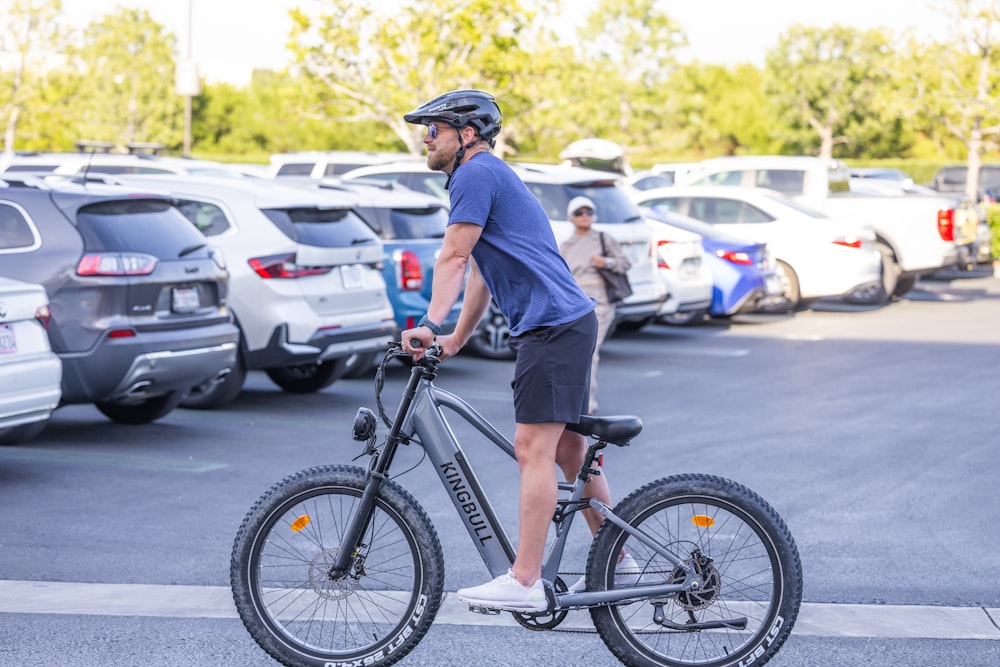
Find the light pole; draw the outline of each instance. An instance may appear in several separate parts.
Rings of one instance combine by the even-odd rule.
[[[192,6],[193,0],[188,0],[188,16],[186,58],[177,63],[176,76],[176,90],[178,94],[184,97],[184,126],[183,153],[184,157],[190,157],[192,141],[192,97],[201,93],[201,85],[196,62],[192,59],[193,11]]]

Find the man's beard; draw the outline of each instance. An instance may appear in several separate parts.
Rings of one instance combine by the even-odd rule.
[[[445,169],[453,164],[456,155],[453,153],[445,155],[439,151],[435,151],[428,154],[427,165],[432,171],[444,171]]]

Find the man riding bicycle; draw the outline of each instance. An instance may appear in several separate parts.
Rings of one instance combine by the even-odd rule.
[[[516,426],[513,440],[521,477],[519,501],[519,545],[512,569],[487,584],[458,590],[459,599],[475,606],[516,611],[545,611],[547,604],[540,573],[548,528],[558,501],[556,463],[569,480],[580,470],[586,448],[585,437],[564,429],[567,423],[575,424],[588,409],[590,361],[598,334],[593,301],[582,292],[559,252],[549,221],[538,201],[513,171],[491,152],[501,128],[501,112],[493,96],[479,90],[457,90],[442,94],[403,116],[407,123],[426,125],[427,167],[448,174],[451,209],[442,249],[435,265],[431,301],[418,326],[402,333],[403,349],[418,358],[435,339],[448,359],[467,343],[493,299],[507,318],[511,332],[510,345],[516,353],[513,387]],[[445,320],[462,291],[466,289],[460,315],[452,335],[441,335],[438,323]],[[607,479],[603,474],[592,476],[587,493],[611,505]],[[583,513],[595,535],[603,517],[591,508]],[[633,560],[625,554],[617,569],[638,569]]]

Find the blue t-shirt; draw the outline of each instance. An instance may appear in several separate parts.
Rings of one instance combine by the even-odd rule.
[[[483,152],[475,155],[455,171],[449,189],[451,204],[449,224],[460,222],[480,225],[484,229],[472,252],[486,284],[509,323],[511,335],[516,336],[537,327],[559,325],[574,321],[594,309],[594,302],[582,292],[559,251],[550,223],[539,202],[514,172],[501,160],[491,153]]]

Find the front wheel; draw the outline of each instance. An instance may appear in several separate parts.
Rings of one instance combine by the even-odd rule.
[[[443,558],[435,529],[415,499],[391,480],[380,487],[366,531],[357,545],[342,545],[342,534],[357,510],[368,476],[366,470],[348,466],[324,466],[296,473],[273,486],[251,507],[238,532],[231,559],[231,583],[235,604],[243,623],[256,642],[277,661],[292,667],[318,667],[326,665],[391,665],[407,654],[427,632],[440,605],[444,584]],[[342,547],[354,550],[347,573],[332,573],[332,566]]]
[[[114,422],[129,424],[141,424],[150,423],[164,417],[175,409],[180,403],[182,399],[182,394],[179,390],[162,395],[145,399],[129,399],[117,402],[98,402],[94,404],[99,411]]]
[[[791,632],[801,602],[802,586],[801,563],[792,537],[779,515],[759,496],[735,482],[707,475],[681,475],[653,482],[633,492],[614,509],[616,514],[696,570],[703,584],[697,589],[619,605],[591,608],[595,628],[613,654],[625,664],[634,667],[654,667],[762,665],[775,654]],[[617,586],[682,582],[683,570],[607,520],[592,543],[587,570],[587,588],[591,591],[610,590]],[[623,548],[638,563],[638,571],[615,573],[615,565]]]

